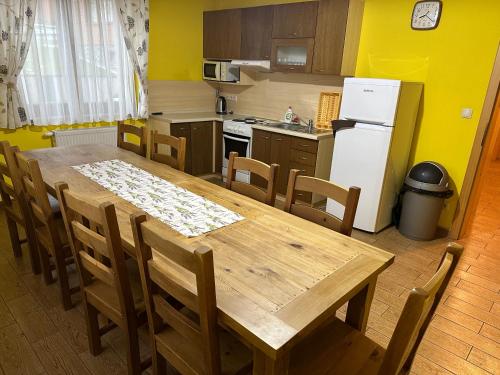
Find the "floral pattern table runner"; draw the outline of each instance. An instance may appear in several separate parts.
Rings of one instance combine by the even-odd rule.
[[[194,237],[229,225],[244,219],[244,217],[230,210],[169,182],[121,160],[108,160],[89,164],[80,165],[71,167],[85,176],[151,215],[187,237]]]

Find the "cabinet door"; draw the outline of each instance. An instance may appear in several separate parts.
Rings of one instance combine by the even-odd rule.
[[[274,8],[273,33],[273,38],[314,38],[316,31],[316,26],[318,10],[318,3],[316,0],[311,2],[307,2],[287,4],[277,5]]]
[[[312,64],[314,45],[314,38],[304,38],[302,39],[273,39],[272,44],[272,50],[271,67],[273,71],[310,73]]]
[[[224,123],[217,121],[214,126],[215,126],[215,143],[214,141],[215,146],[214,153],[215,153],[214,157],[215,161],[215,168],[214,172],[219,174],[222,173],[223,161],[223,124]]]
[[[213,151],[213,122],[197,122],[191,124],[191,151],[192,175],[196,176],[208,174],[212,173]]]
[[[277,192],[282,194],[286,194],[289,171],[291,138],[285,135],[273,133],[271,136],[271,142],[270,163],[276,163],[280,165],[279,175],[277,187]]]
[[[191,156],[192,158],[191,149],[191,123],[179,123],[175,124],[170,124],[170,135],[177,137],[182,137],[186,138],[186,144],[185,165],[185,172],[191,174],[192,174],[192,167]],[[177,155],[176,151],[172,149],[172,156],[176,157]]]
[[[263,162],[270,165],[271,133],[257,129],[253,131],[252,142],[252,158]],[[267,182],[261,177],[252,173],[251,178],[251,183],[257,186],[263,187],[267,187]]]
[[[339,75],[341,71],[346,26],[347,22],[349,4],[349,0],[321,0],[319,4],[318,18],[316,32],[312,72],[320,74],[334,74]]]
[[[271,53],[271,46],[274,6],[261,6],[263,7],[242,8],[241,41],[241,58],[251,60],[269,60]]]
[[[315,168],[312,166],[310,166],[294,162],[290,162],[290,169],[297,169],[301,171],[301,175],[313,177],[315,176]],[[296,195],[296,199],[306,203],[311,203],[312,199],[312,193],[309,192],[297,191]],[[292,152],[294,152],[293,149]]]
[[[204,12],[203,35],[203,56],[206,58],[229,59],[240,59],[241,35],[241,9],[229,9],[225,10]]]

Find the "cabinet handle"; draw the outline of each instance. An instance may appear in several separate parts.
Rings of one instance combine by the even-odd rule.
[[[291,36],[296,36],[297,34],[297,32],[293,32],[288,34]]]
[[[310,145],[304,144],[298,144],[302,147],[310,147]]]
[[[295,68],[294,67],[290,67],[287,69],[291,70],[295,70]]]
[[[300,157],[301,160],[308,160],[308,158],[306,157]]]
[[[278,141],[282,141],[284,139],[278,138],[274,140]]]

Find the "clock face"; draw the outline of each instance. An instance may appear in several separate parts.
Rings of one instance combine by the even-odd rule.
[[[413,29],[420,30],[428,30],[436,28],[439,22],[440,17],[441,13],[442,5],[441,1],[420,1],[415,4],[413,11],[412,17],[412,21],[411,25]]]

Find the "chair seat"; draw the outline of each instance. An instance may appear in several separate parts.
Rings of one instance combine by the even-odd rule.
[[[300,374],[350,374],[377,374],[380,368],[386,350],[365,336],[361,333],[338,319],[335,319],[335,321],[324,328],[320,328],[318,332],[305,340],[292,350],[290,357],[290,365],[289,374],[299,375]]]
[[[85,292],[90,303],[94,305],[98,310],[105,314],[112,315],[107,318],[109,318],[118,324],[122,316],[118,292],[116,288],[111,286],[100,280],[94,279],[91,284],[85,287]],[[127,268],[132,295],[135,308],[137,313],[144,311],[145,307],[139,270],[135,259],[130,258],[125,261]]]
[[[200,345],[195,345],[179,333],[170,327],[166,326],[164,330],[155,336],[157,340],[157,346],[158,350],[174,367],[179,366],[175,358],[183,358],[193,371],[190,372],[203,374],[207,371],[204,362],[203,352]],[[242,374],[251,373],[252,355],[251,351],[238,340],[228,332],[220,328],[219,331],[219,336],[222,374]],[[185,314],[191,318],[189,313]],[[175,350],[171,351],[172,346]]]

